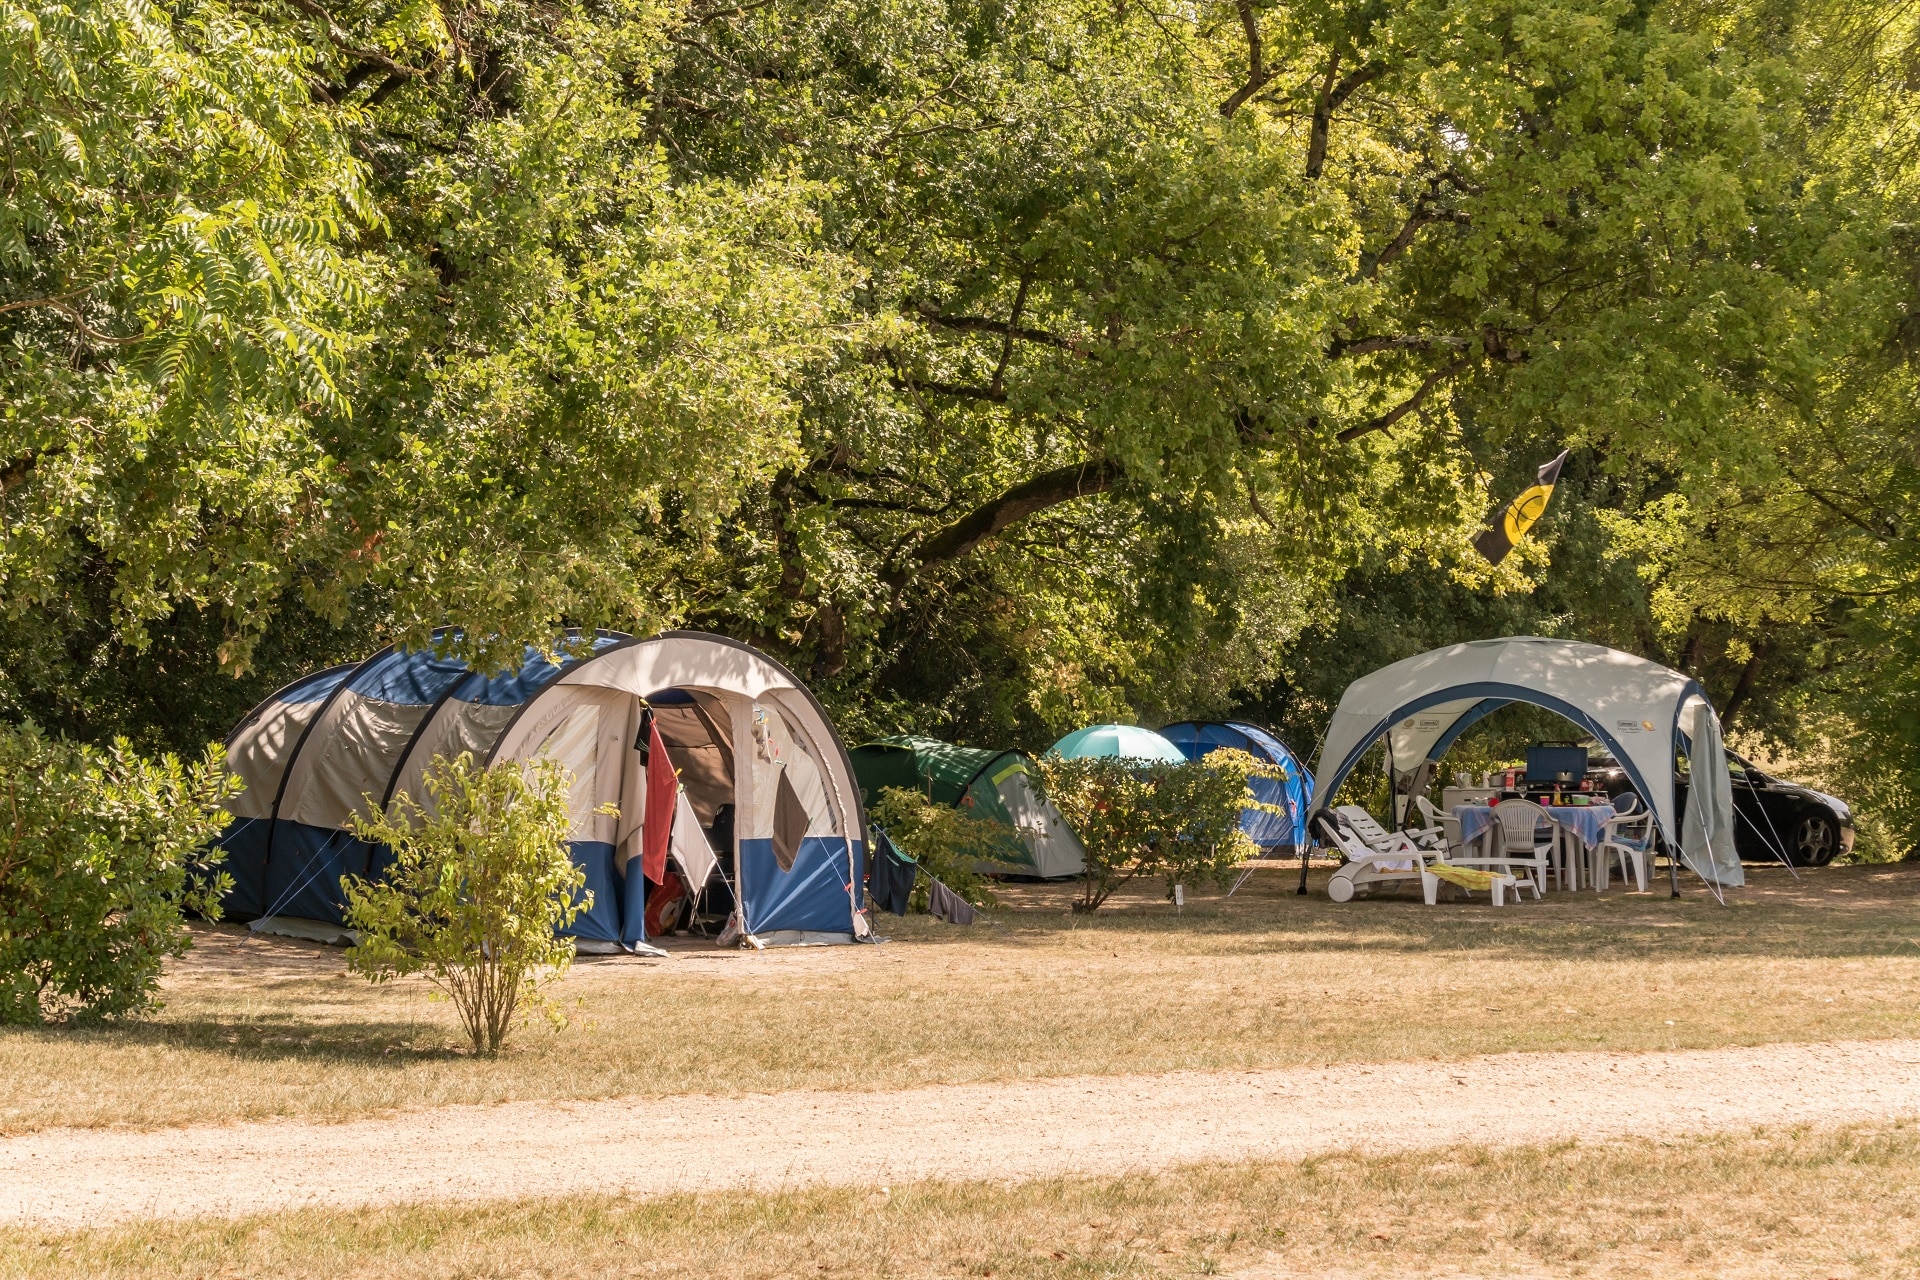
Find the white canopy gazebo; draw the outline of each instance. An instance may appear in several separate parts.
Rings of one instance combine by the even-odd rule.
[[[1743,885],[1745,877],[1735,850],[1732,791],[1718,718],[1699,683],[1685,674],[1627,653],[1588,643],[1530,637],[1513,637],[1458,644],[1402,660],[1355,681],[1343,695],[1330,724],[1317,765],[1311,810],[1322,809],[1370,747],[1384,738],[1396,796],[1425,781],[1442,755],[1468,727],[1497,709],[1516,702],[1540,706],[1563,716],[1609,748],[1649,806],[1668,847],[1678,847],[1687,866],[1716,887]],[[1677,752],[1689,758],[1691,776],[1685,813],[1676,813]]]

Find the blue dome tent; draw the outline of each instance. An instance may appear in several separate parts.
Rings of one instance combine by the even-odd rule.
[[[1255,799],[1284,811],[1277,813],[1250,807],[1243,811],[1241,826],[1249,839],[1269,853],[1289,853],[1309,843],[1307,806],[1313,783],[1311,774],[1285,744],[1264,729],[1242,722],[1186,722],[1166,726],[1159,732],[1192,761],[1223,748],[1244,751],[1262,763],[1274,765],[1285,771],[1284,779],[1252,778],[1249,785]]]
[[[671,632],[647,640],[606,632],[567,641],[581,651],[556,663],[531,648],[519,667],[490,677],[428,650],[386,649],[359,664],[316,673],[282,689],[249,714],[228,740],[228,763],[248,787],[228,806],[234,819],[221,839],[235,883],[227,911],[264,928],[292,920],[299,931],[340,933],[343,875],[378,875],[386,854],[353,836],[351,819],[404,793],[424,802],[424,775],[434,757],[469,752],[482,764],[544,756],[561,760],[574,777],[571,851],[595,899],[569,929],[586,950],[633,949],[644,942],[645,878],[626,869],[638,855],[647,788],[637,749],[642,712],[651,709],[696,821],[732,855],[741,929],[762,943],[844,941],[856,935],[865,821],[846,751],[822,707],[785,667],[746,645],[700,632]]]

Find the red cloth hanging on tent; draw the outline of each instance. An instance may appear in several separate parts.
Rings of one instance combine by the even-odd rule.
[[[660,884],[665,876],[669,846],[678,793],[677,773],[667,752],[656,722],[649,717],[649,748],[646,767],[646,805],[643,818],[642,839],[642,871],[649,883]]]

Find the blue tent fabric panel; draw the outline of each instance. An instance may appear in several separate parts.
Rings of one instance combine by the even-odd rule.
[[[1256,796],[1287,811],[1286,816],[1256,812],[1246,816],[1270,819],[1270,823],[1262,826],[1263,835],[1254,837],[1263,846],[1297,847],[1308,841],[1306,819],[1312,787],[1312,774],[1281,740],[1255,726],[1236,723],[1229,726],[1238,731],[1259,748],[1251,753],[1258,756],[1264,753],[1270,762],[1284,766],[1287,772],[1286,780],[1257,779],[1254,788]],[[1270,839],[1263,833],[1269,830],[1275,832]]]
[[[622,938],[623,878],[616,867],[614,845],[598,841],[573,841],[567,846],[574,861],[585,873],[583,891],[592,893],[592,906],[577,915],[571,925],[562,931],[565,935],[596,941],[619,942]]]
[[[739,840],[739,872],[745,928],[750,933],[768,933],[781,930],[800,930],[847,933],[852,931],[852,904],[847,841],[839,835],[804,837],[789,872],[782,872],[775,858],[771,838]],[[854,865],[863,865],[864,852],[860,840],[852,841]]]
[[[1287,803],[1287,780],[1256,778],[1249,781],[1249,789],[1258,801],[1282,809],[1281,813],[1252,808],[1243,810],[1240,827],[1252,842],[1264,848],[1297,846],[1295,813],[1298,805],[1290,809]]]
[[[231,822],[216,842],[226,853],[221,868],[230,872],[234,883],[222,903],[224,917],[244,921],[258,918],[265,909],[266,869],[267,854],[273,826],[271,818],[240,818]]]
[[[474,673],[455,695],[461,701],[494,706],[519,706],[533,698],[566,671],[577,665],[579,660],[565,658],[561,664],[554,664],[536,648],[529,646],[520,667],[491,676]],[[602,632],[594,637],[592,652],[597,654],[622,641],[622,637]]]
[[[622,943],[631,944],[646,941],[645,922],[645,909],[649,888],[638,857],[632,857],[627,864],[628,874],[621,875],[616,868],[615,874],[621,881],[621,915],[622,923],[619,939]]]
[[[344,830],[318,827],[283,819],[274,824],[272,845],[265,866],[263,915],[288,916],[338,924],[344,923],[344,897],[339,884],[344,875],[366,875],[376,850]]]
[[[1249,787],[1258,801],[1286,810],[1284,815],[1250,807],[1243,811],[1241,826],[1251,841],[1265,848],[1286,851],[1307,842],[1307,807],[1312,787],[1312,775],[1281,740],[1256,726],[1237,722],[1185,722],[1160,730],[1190,760],[1198,760],[1213,750],[1225,748],[1241,750],[1267,763],[1281,765],[1288,775],[1283,779],[1252,778]]]
[[[468,667],[458,659],[436,657],[430,650],[394,651],[389,656],[357,674],[348,686],[350,692],[389,703],[411,706],[430,706],[457,681],[469,675]]]

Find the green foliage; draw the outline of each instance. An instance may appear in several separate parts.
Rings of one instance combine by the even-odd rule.
[[[33,724],[0,727],[0,793],[10,828],[0,850],[0,1023],[38,1023],[49,1019],[126,1017],[152,1009],[165,958],[183,955],[190,946],[184,912],[216,917],[232,878],[217,868],[222,851],[208,847],[226,821],[220,805],[239,789],[214,750],[190,766],[171,756],[143,759],[120,741],[103,751],[48,738]]]
[[[1002,861],[1019,854],[1018,837],[1002,823],[972,815],[959,807],[933,803],[920,791],[901,788],[884,788],[868,812],[874,822],[886,830],[893,842],[931,876],[945,884],[966,902],[978,906],[995,906],[990,880],[976,870],[978,863]],[[909,910],[925,912],[931,890],[927,883],[917,878],[909,899]]]
[[[1239,827],[1244,807],[1255,804],[1247,783],[1252,776],[1280,777],[1279,771],[1240,751],[1222,750],[1179,764],[1096,757],[1073,759],[1043,758],[1040,763],[1048,794],[1086,848],[1086,866],[1075,911],[1093,912],[1116,890],[1140,875],[1161,875],[1171,899],[1176,884],[1199,885],[1226,879],[1238,863],[1253,855],[1254,847]]]
[[[245,700],[216,676],[350,654],[457,620],[483,665],[571,624],[647,630],[687,622],[756,641],[791,661],[850,722],[1037,748],[1087,720],[1258,713],[1310,744],[1346,673],[1429,640],[1529,631],[1611,642],[1699,674],[1740,734],[1811,752],[1827,734],[1841,774],[1920,835],[1920,724],[1913,503],[1915,284],[1914,14],[1850,0],[1692,6],[1654,0],[1329,0],[1157,9],[1057,0],[784,0],[744,6],[457,0],[143,4],[135,0],[8,0],[0,63],[9,198],[0,222],[0,701],[58,726],[187,744],[206,723],[155,704],[147,671],[203,709]],[[1498,571],[1475,560],[1467,538],[1522,473],[1565,444],[1577,452],[1547,523]]]
[[[524,1005],[539,1007],[559,1026],[564,1022],[542,988],[565,972],[574,958],[574,941],[557,933],[593,903],[582,873],[568,854],[569,778],[558,762],[542,761],[476,767],[469,753],[450,759],[436,758],[426,775],[427,804],[400,793],[388,812],[370,820],[355,818],[359,838],[391,848],[395,861],[381,881],[346,878],[347,922],[360,935],[347,956],[349,967],[377,983],[420,972],[452,1001],[476,1053],[495,1054],[503,1047],[516,1013]]]
[[[314,414],[351,412],[341,384],[360,286],[341,245],[350,225],[376,216],[350,150],[352,118],[316,108],[305,78],[307,55],[297,35],[251,9],[214,3],[159,7],[140,0],[8,0],[0,17],[0,114],[9,143],[0,157],[7,200],[0,204],[0,483],[8,492],[0,562],[0,622],[34,621],[33,635],[79,619],[89,603],[132,643],[181,604],[216,610],[231,631],[222,658],[242,663],[245,643],[288,582],[287,560],[314,551],[324,446],[311,434]],[[112,583],[97,603],[80,586],[91,579]]]

